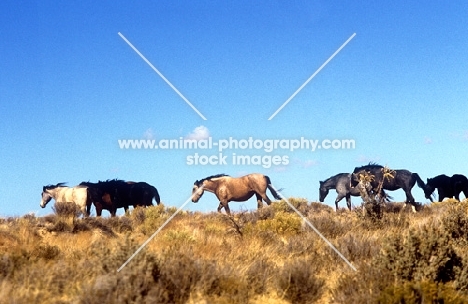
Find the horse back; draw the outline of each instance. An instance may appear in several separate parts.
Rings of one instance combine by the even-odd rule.
[[[244,201],[252,197],[255,192],[261,192],[258,185],[260,178],[262,179],[266,190],[266,182],[264,176],[260,174],[250,174],[238,178],[234,178],[229,176],[221,177],[215,192],[218,198],[227,200],[228,201]]]
[[[86,203],[88,196],[88,187],[84,186],[77,186],[72,188],[71,188],[73,192],[73,202],[74,202],[81,205],[84,203]]]
[[[58,187],[58,192],[56,196],[56,202],[65,202],[63,203],[69,202],[73,202],[73,188],[67,187],[60,187],[59,189]]]

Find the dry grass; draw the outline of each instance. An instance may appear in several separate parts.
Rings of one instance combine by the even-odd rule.
[[[175,210],[161,205],[145,209],[136,208],[129,215],[115,218],[77,218],[77,211],[59,207],[55,208],[56,214],[41,218],[29,215],[18,218],[0,218],[0,303],[305,303],[467,303],[468,296],[468,202],[433,203],[415,214],[402,209],[402,204],[387,204],[376,218],[369,214],[365,215],[359,210],[351,212],[341,210],[336,213],[328,206],[302,199],[290,200],[336,247],[359,271],[354,272],[283,202],[277,202],[257,212],[236,213],[233,218],[215,213],[184,212],[176,216],[120,273],[116,271],[135,251]]]

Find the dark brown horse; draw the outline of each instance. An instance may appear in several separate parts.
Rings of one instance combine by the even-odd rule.
[[[439,197],[438,199],[440,202],[444,200],[444,198],[451,198],[455,197],[456,200],[460,201],[459,196],[462,191],[467,199],[468,197],[468,178],[463,175],[459,174],[454,174],[451,178],[444,174],[437,176],[433,178],[428,178],[425,190],[425,196],[432,201],[433,192],[437,189]]]
[[[262,199],[270,206],[271,201],[266,194],[266,189],[268,188],[276,200],[280,200],[281,198],[277,191],[273,188],[269,177],[258,173],[254,173],[237,178],[234,178],[224,174],[213,175],[203,179],[195,181],[192,191],[192,202],[198,202],[205,190],[214,193],[217,197],[220,203],[217,209],[219,213],[223,207],[228,215],[230,215],[230,210],[228,204],[231,201],[236,201],[240,202],[249,200],[255,193],[257,200],[258,209],[263,207]]]
[[[111,213],[111,216],[115,216],[118,208],[124,208],[126,212],[130,206],[140,206],[144,207],[153,205],[152,200],[154,199],[159,206],[160,202],[160,197],[157,189],[153,186],[145,182],[128,182],[121,180],[113,179],[115,180],[100,181],[97,183],[84,182],[80,184],[88,187],[88,193],[90,200],[96,208],[97,216],[101,216],[103,208]],[[87,207],[88,213],[91,206],[90,202]]]

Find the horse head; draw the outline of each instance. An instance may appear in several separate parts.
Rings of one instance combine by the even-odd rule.
[[[428,178],[424,190],[425,197],[431,201],[432,202],[433,202],[433,198],[434,196],[433,192],[435,191],[434,179],[432,178]]]
[[[320,202],[324,202],[325,197],[328,195],[329,191],[329,189],[324,186],[324,182],[323,181],[319,181],[320,185],[319,192],[320,192],[319,199]]]
[[[203,186],[203,182],[196,180],[192,189],[192,202],[197,203],[202,196],[204,192]]]
[[[48,191],[49,190],[45,188],[47,187],[43,187],[43,192],[41,194],[41,199],[40,206],[43,208],[47,207],[46,206],[50,201],[53,197],[52,196]]]

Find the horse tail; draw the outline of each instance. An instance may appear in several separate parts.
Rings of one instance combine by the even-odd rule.
[[[412,173],[412,177],[415,178],[418,186],[419,187],[422,189],[425,189],[426,188],[426,184],[424,182],[417,173]]]
[[[391,202],[393,199],[393,197],[388,194],[388,193],[383,190],[381,190],[381,192],[383,196],[384,201],[387,202]]]
[[[269,189],[271,193],[274,197],[275,199],[279,200],[283,199],[282,198],[279,193],[280,190],[277,191],[271,184],[271,181],[269,177],[265,175],[264,177],[266,181],[268,189]]]

